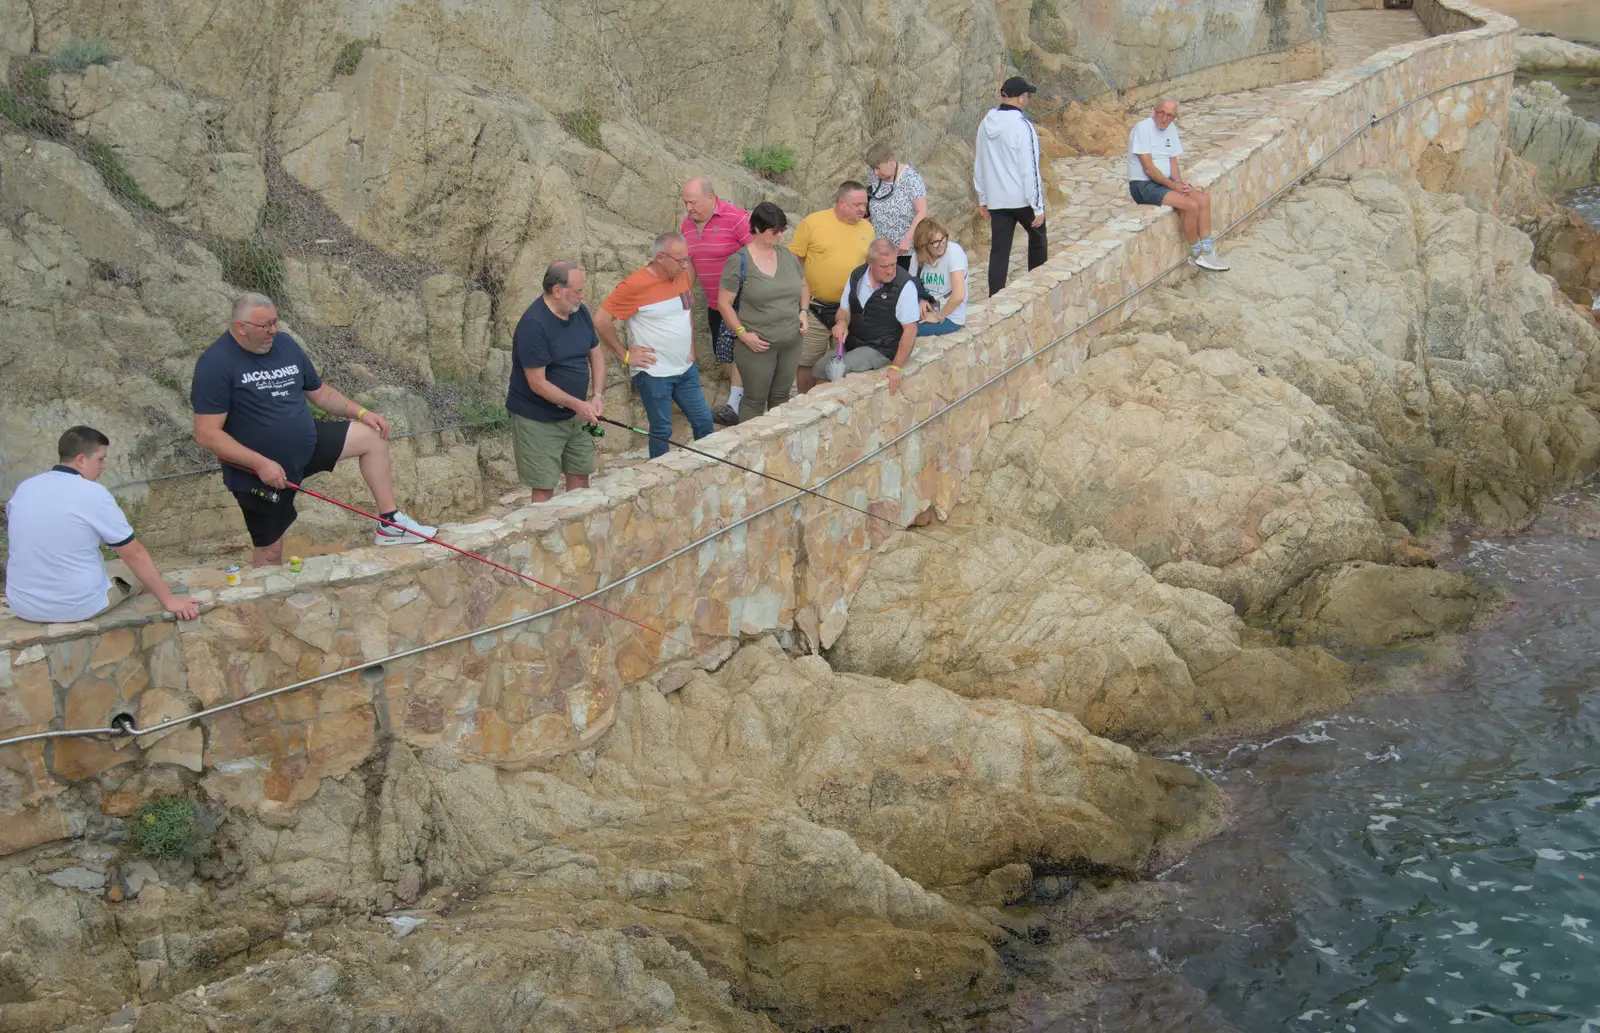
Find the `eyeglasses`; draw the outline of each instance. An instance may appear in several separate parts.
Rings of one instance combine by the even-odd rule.
[[[948,237],[928,241],[927,246],[931,248],[938,247],[942,247],[948,244]]]
[[[276,328],[278,325],[278,320],[274,319],[264,323],[258,323],[246,320],[238,320],[242,323],[259,328],[265,329]]]

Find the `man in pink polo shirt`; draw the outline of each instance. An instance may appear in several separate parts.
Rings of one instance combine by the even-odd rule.
[[[695,274],[703,290],[708,305],[707,318],[714,347],[723,321],[717,309],[719,286],[725,262],[751,240],[749,212],[717,197],[708,178],[698,175],[684,186],[682,196],[686,212],[680,231],[687,243]],[[738,423],[737,410],[743,394],[743,387],[731,352],[715,355],[729,373],[731,388],[728,402],[712,414],[716,424],[731,425]]]

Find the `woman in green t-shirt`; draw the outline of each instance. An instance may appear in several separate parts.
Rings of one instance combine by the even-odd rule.
[[[719,287],[718,309],[726,325],[733,328],[736,338],[734,359],[745,388],[739,407],[740,424],[786,402],[791,395],[808,318],[809,292],[799,260],[779,242],[788,225],[785,213],[772,202],[761,202],[750,215],[751,241],[725,264]]]

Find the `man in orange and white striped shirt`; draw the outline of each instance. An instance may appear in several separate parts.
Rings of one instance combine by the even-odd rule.
[[[689,422],[694,439],[702,438],[714,430],[711,412],[703,395],[694,356],[689,248],[682,233],[668,232],[655,236],[651,262],[628,276],[601,304],[595,328],[603,344],[628,367],[647,414],[650,429],[649,456],[654,459],[668,451],[667,439],[672,435],[672,406],[675,402]],[[624,349],[614,324],[618,318],[628,322],[630,345]]]

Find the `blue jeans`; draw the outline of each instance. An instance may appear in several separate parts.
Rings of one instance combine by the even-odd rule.
[[[649,455],[653,460],[669,451],[667,440],[672,434],[672,403],[676,403],[689,421],[695,440],[709,435],[714,429],[711,413],[702,393],[697,367],[692,365],[682,373],[669,377],[656,377],[642,371],[634,375],[633,382],[647,413],[650,434]]]
[[[962,328],[962,324],[958,324],[949,318],[946,318],[933,323],[918,323],[917,338],[943,335],[952,333]]]

